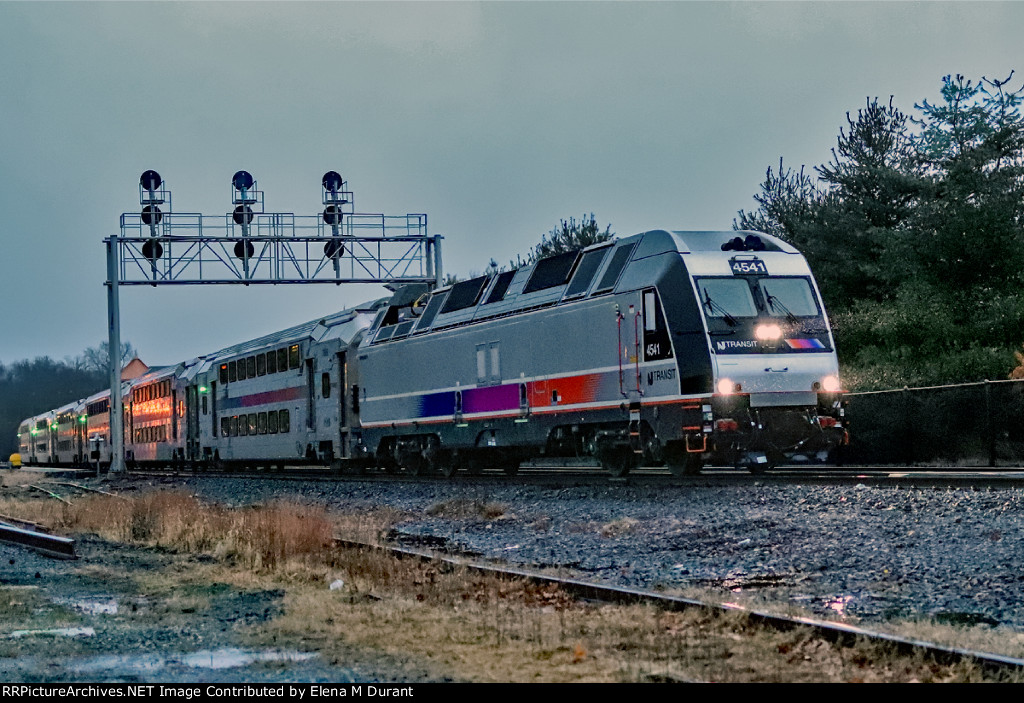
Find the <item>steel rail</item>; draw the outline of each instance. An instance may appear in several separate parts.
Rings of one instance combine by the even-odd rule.
[[[61,559],[77,559],[74,540],[68,538],[45,534],[40,532],[25,529],[6,523],[0,522],[0,542],[12,544],[32,549],[50,557]]]
[[[372,544],[338,538],[333,541],[340,548],[373,551],[398,558],[411,558],[426,562],[437,562],[506,580],[521,579],[536,584],[556,586],[577,599],[624,605],[647,605],[669,611],[698,610],[719,613],[743,613],[754,623],[782,631],[805,627],[827,641],[847,648],[859,640],[867,640],[891,646],[901,655],[925,655],[939,664],[974,663],[988,672],[1024,673],[1024,660],[998,654],[941,645],[879,632],[847,624],[793,616],[784,616],[748,608],[737,603],[711,603],[691,598],[661,594],[640,589],[594,583],[575,579],[559,577],[523,569],[475,562],[464,559],[400,547]]]

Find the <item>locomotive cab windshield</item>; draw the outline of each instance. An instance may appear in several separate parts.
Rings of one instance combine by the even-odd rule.
[[[747,353],[797,351],[827,351],[831,350],[821,306],[809,278],[805,276],[786,276],[732,277],[704,276],[695,278],[700,304],[708,325],[708,331],[712,338],[731,337],[745,340],[745,344],[712,344],[716,352],[742,351]],[[771,342],[784,342],[779,349],[772,348]]]

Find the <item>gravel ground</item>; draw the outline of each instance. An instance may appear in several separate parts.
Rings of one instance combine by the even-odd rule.
[[[1024,488],[948,487],[784,484],[753,480],[725,485],[699,479],[686,485],[638,485],[564,481],[562,485],[467,480],[412,483],[380,481],[292,482],[203,478],[186,480],[193,491],[206,498],[237,505],[290,496],[348,511],[389,504],[411,515],[398,526],[398,538],[424,541],[522,566],[567,568],[583,578],[649,589],[713,588],[762,596],[770,600],[796,604],[813,613],[868,625],[892,618],[931,617],[948,623],[1004,625],[1024,630]],[[498,504],[506,513],[499,518],[430,516],[431,509],[450,501],[474,501]]]

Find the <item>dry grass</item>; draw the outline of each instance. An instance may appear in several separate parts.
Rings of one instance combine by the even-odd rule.
[[[603,525],[599,530],[601,535],[608,538],[614,538],[630,532],[640,524],[638,520],[628,517],[623,517]]]
[[[472,499],[460,498],[441,502],[429,507],[426,512],[431,516],[452,519],[469,519],[492,520],[499,519],[506,516],[508,510],[500,504],[479,499]]]
[[[254,508],[234,509],[205,505],[187,491],[152,491],[130,501],[101,495],[86,495],[67,506],[53,500],[0,501],[0,511],[12,516],[40,521],[60,531],[94,533],[109,540],[160,547],[182,552],[205,553],[247,568],[273,570],[292,562],[323,562],[332,551],[334,526],[323,509],[291,502],[281,502]]]

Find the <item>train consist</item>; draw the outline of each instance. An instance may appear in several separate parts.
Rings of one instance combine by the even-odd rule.
[[[677,474],[697,473],[708,462],[745,466],[754,471],[793,459],[823,458],[847,439],[834,342],[817,287],[803,255],[780,239],[758,232],[688,232],[656,230],[539,260],[535,264],[438,288],[411,284],[384,298],[172,366],[155,369],[123,384],[125,455],[129,466],[168,465],[203,467],[320,464],[357,472],[372,467],[415,474],[469,472],[495,466],[512,475],[524,459],[591,456],[613,475],[623,475],[642,462],[664,462]],[[70,465],[110,461],[109,390],[24,421],[19,428],[20,451],[25,464]]]

